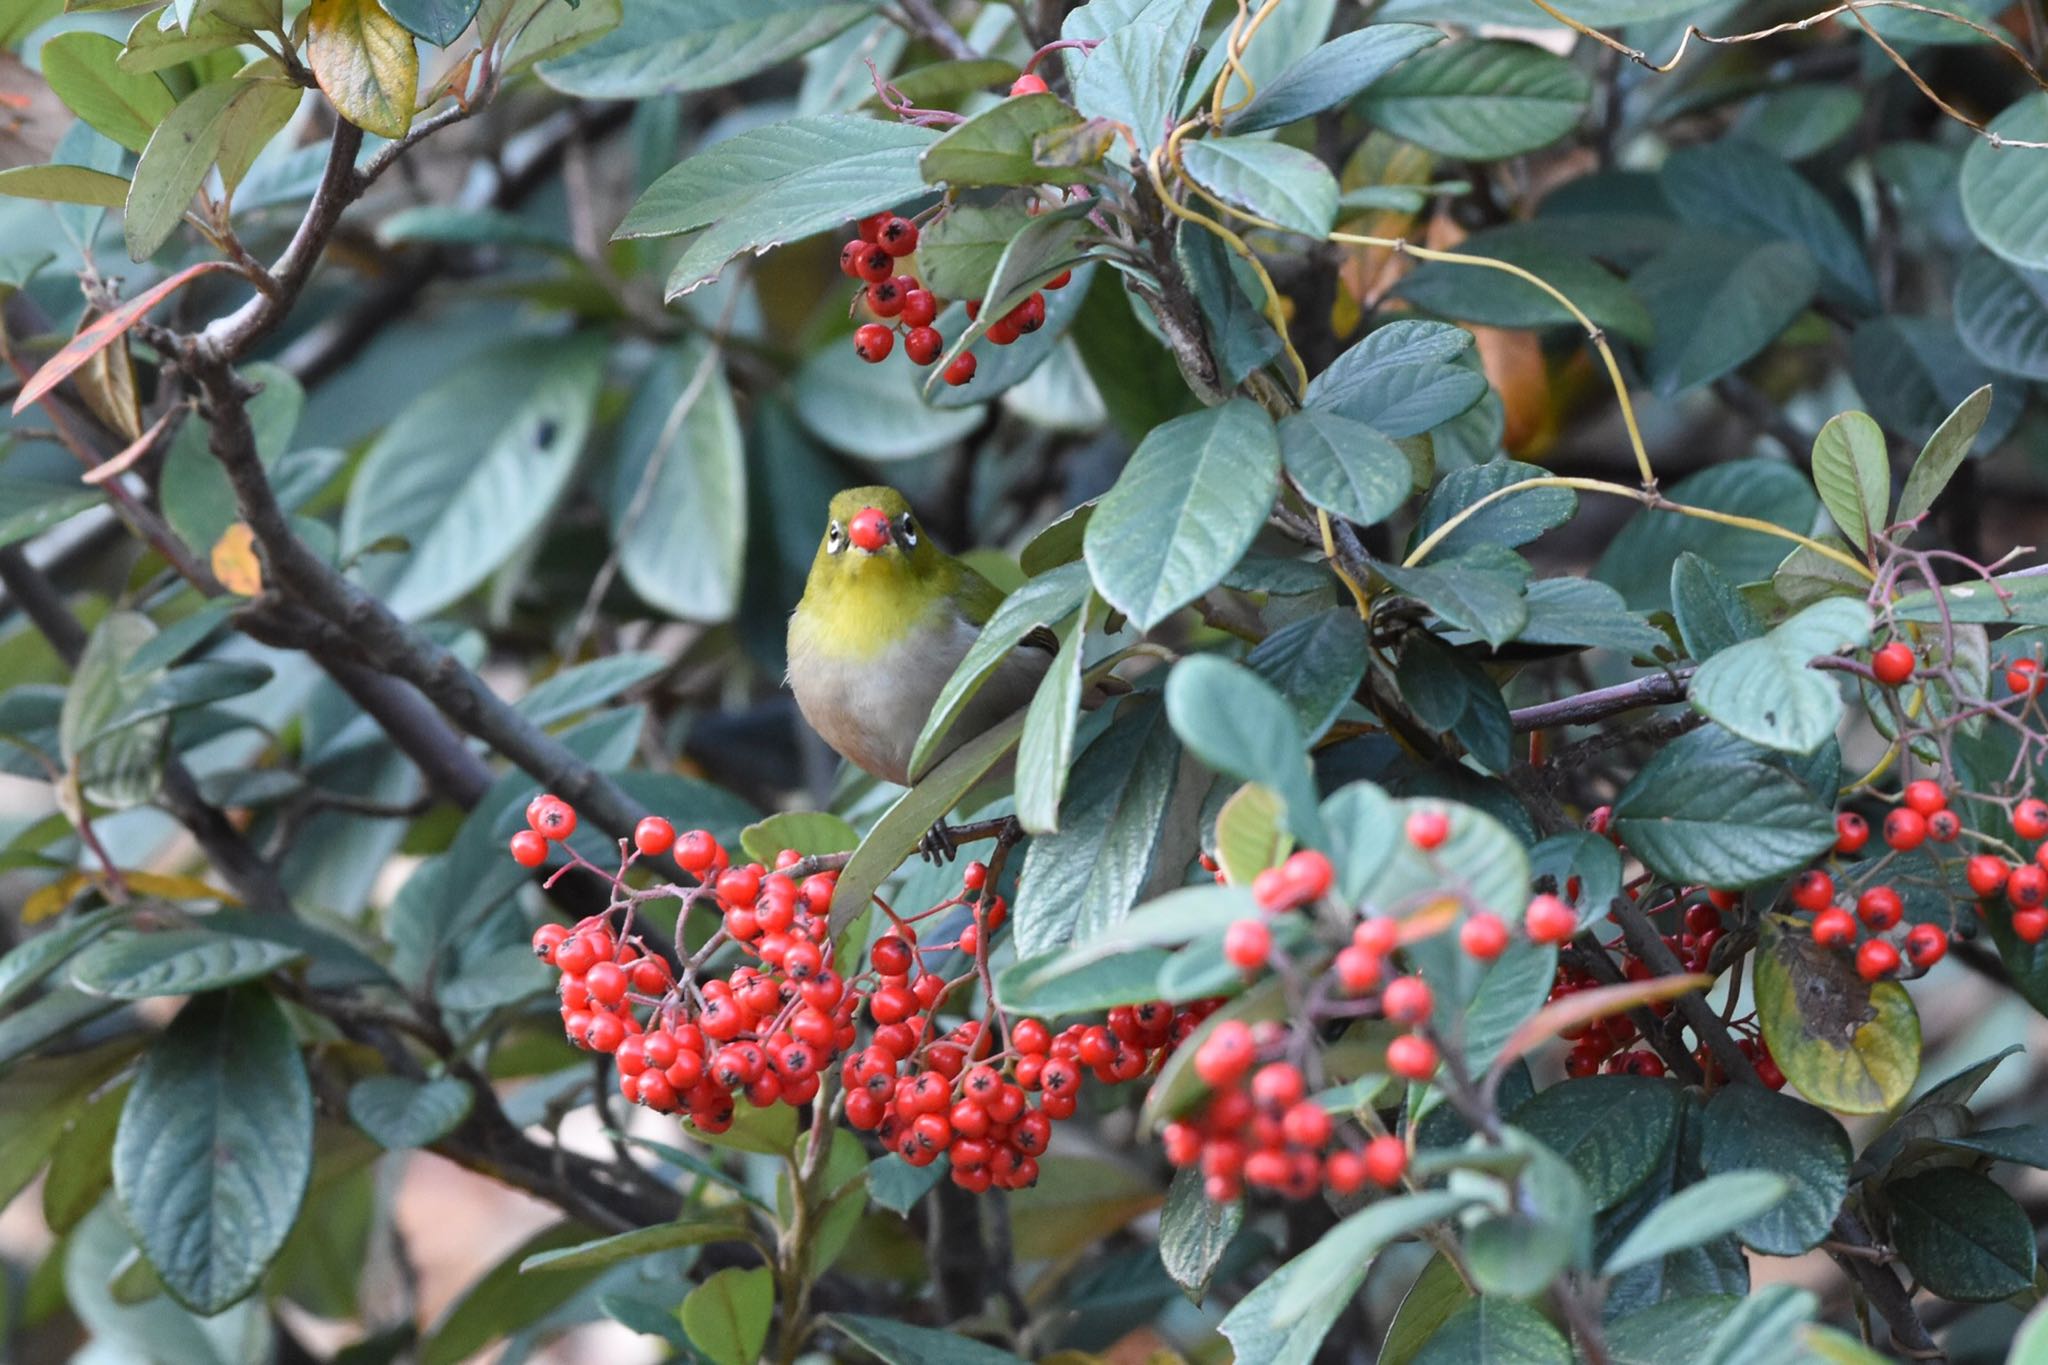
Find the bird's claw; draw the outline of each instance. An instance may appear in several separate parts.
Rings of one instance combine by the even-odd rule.
[[[950,829],[943,820],[937,822],[921,837],[917,849],[919,856],[929,863],[938,864],[953,861],[957,855],[957,848]]]

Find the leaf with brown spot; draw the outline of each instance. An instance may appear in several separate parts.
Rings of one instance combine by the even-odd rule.
[[[1755,955],[1755,993],[1764,1039],[1782,1073],[1802,1094],[1819,1105],[1843,1113],[1879,1113],[1904,1100],[1918,1074],[1921,1042],[1918,1016],[1905,989],[1894,980],[1868,984],[1859,977],[1848,954],[1815,943],[1802,920],[1777,914],[1764,920],[1762,939]]]
[[[314,0],[309,11],[308,61],[320,86],[344,118],[367,131],[392,139],[402,138],[410,126],[418,93],[419,65],[414,36],[372,0]]]

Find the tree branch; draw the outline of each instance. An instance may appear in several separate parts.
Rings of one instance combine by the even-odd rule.
[[[1692,666],[1683,666],[1655,675],[1553,701],[1516,709],[1510,713],[1515,732],[1522,733],[1560,726],[1589,724],[1641,707],[1662,705],[1685,699]]]

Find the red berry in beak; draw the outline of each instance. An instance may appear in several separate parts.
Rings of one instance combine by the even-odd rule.
[[[862,510],[851,519],[848,530],[849,537],[852,543],[863,550],[873,552],[883,549],[892,539],[888,520],[885,514],[877,508],[870,507]]]

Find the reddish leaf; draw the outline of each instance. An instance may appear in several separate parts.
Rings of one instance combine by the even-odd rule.
[[[1500,1072],[1540,1043],[1575,1026],[1589,1023],[1637,1006],[1671,998],[1712,985],[1712,976],[1692,974],[1625,982],[1578,991],[1545,1005],[1514,1032],[1493,1064],[1492,1071]]]
[[[83,328],[30,378],[15,401],[13,410],[17,415],[41,398],[125,332],[173,292],[199,275],[232,268],[227,261],[205,261],[184,269]]]

